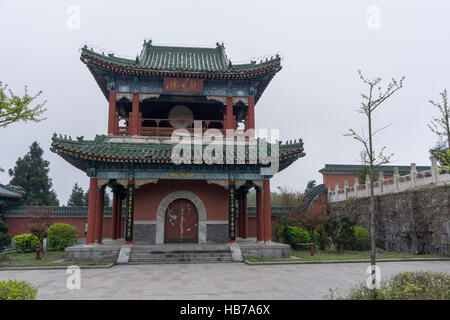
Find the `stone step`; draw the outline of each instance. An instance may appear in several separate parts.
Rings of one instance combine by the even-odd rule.
[[[231,256],[229,257],[210,257],[194,258],[184,257],[186,258],[181,257],[163,258],[164,259],[156,258],[142,258],[130,257],[128,263],[196,263],[219,262],[232,262]]]
[[[184,245],[176,244],[168,244],[166,245],[142,245],[132,246],[128,262],[132,264],[181,263],[197,263],[232,262],[232,256],[230,248],[225,245],[216,245],[188,244]]]
[[[169,261],[129,261],[128,264],[133,265],[142,265],[161,264],[204,264],[223,263],[229,263],[234,262],[230,260],[224,261],[174,261],[171,260]]]
[[[231,250],[225,250],[205,251],[156,251],[136,250],[131,250],[131,254],[150,254],[157,255],[170,254],[174,255],[179,254],[198,254],[202,255],[221,254],[229,254]]]
[[[231,255],[228,251],[228,253],[224,253],[204,254],[173,254],[169,253],[159,254],[135,253],[131,254],[130,257],[143,258],[161,258],[159,259],[166,258],[196,258],[217,257],[231,257]]]

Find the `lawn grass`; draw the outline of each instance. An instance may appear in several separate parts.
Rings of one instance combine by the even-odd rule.
[[[317,261],[340,260],[370,260],[370,251],[350,251],[334,252],[318,250],[316,251],[314,256],[310,256],[309,251],[298,251],[291,249],[291,258],[281,259],[252,258],[246,258],[244,259],[250,262],[265,262],[298,261]],[[430,254],[421,255],[402,252],[397,252],[385,251],[383,252],[377,252],[377,259],[403,259],[426,258],[450,258],[448,255]]]
[[[59,261],[64,259],[64,251],[48,251],[41,255],[41,259],[35,259],[36,253],[27,253],[7,252],[0,255],[0,268],[11,267],[32,267],[55,266],[67,266],[71,265],[86,266],[105,265],[110,263],[99,261],[75,261],[77,262]]]

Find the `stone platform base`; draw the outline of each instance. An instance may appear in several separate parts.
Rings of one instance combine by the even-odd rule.
[[[248,257],[257,258],[266,258],[275,259],[290,258],[290,246],[288,245],[275,242],[263,243],[257,243],[255,239],[238,239],[236,243],[240,246],[240,250],[243,258],[250,258]]]
[[[245,258],[265,258],[278,259],[290,257],[290,246],[274,242],[266,243],[257,243],[254,238],[242,239],[238,238],[235,244],[181,244],[139,245],[131,245],[131,257],[135,264],[141,260],[149,260],[149,257],[143,255],[151,253],[160,255],[171,254],[170,258],[175,258],[174,253],[181,255],[188,261],[199,261],[199,255],[207,260],[224,261],[243,261],[238,256]],[[102,244],[90,245],[80,244],[65,249],[65,261],[76,261],[80,260],[89,261],[94,261],[117,262],[121,248],[125,245],[123,240],[115,240],[105,239]],[[219,248],[219,246],[224,246],[224,248]],[[211,257],[208,258],[209,252]],[[228,253],[222,251],[227,250]],[[130,261],[122,262],[126,263]]]
[[[65,249],[65,261],[76,261],[80,260],[89,261],[95,261],[116,262],[120,251],[121,246],[124,244],[123,238],[122,240],[111,240],[105,239],[103,244],[98,244],[90,245],[82,244],[69,247]]]

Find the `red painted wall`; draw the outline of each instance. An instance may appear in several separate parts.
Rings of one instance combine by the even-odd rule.
[[[256,237],[257,233],[257,227],[256,216],[248,217],[248,237]],[[280,217],[271,217],[272,225],[273,227],[275,224],[279,224],[280,221]],[[276,236],[275,235],[275,230],[272,230],[272,237]],[[237,225],[239,225],[239,221],[237,221]]]
[[[349,187],[354,185],[354,181],[357,176],[357,174],[323,174],[323,183],[329,189],[334,190],[335,188],[335,184],[338,183],[341,190],[344,186],[344,181],[346,180],[348,181],[348,185]],[[388,179],[392,178],[392,175],[384,175],[384,179]]]
[[[4,217],[4,221],[9,227],[9,234],[13,236],[30,232],[29,226],[31,219],[27,217]],[[85,237],[85,225],[87,222],[87,217],[52,217],[50,219],[51,223],[66,223],[75,226],[78,230],[78,237]],[[103,226],[103,238],[110,238],[112,233],[111,232],[111,217],[104,217]],[[256,217],[248,217],[248,237],[256,237]],[[272,217],[272,224],[279,223],[280,217]],[[126,218],[122,217],[122,231],[121,238],[123,238],[123,231],[125,227],[125,219]]]
[[[163,198],[172,192],[182,190],[190,191],[198,196],[202,201],[206,210],[207,220],[228,220],[228,191],[221,186],[213,184],[209,184],[205,181],[193,180],[161,180],[156,184],[147,184],[135,190],[135,206],[134,221],[145,220],[156,220],[157,209]]]

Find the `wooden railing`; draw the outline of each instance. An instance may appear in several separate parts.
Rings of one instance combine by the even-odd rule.
[[[184,129],[190,132],[190,133],[194,133],[194,122],[201,122],[202,133],[208,129],[217,129],[223,132],[224,130],[224,121],[220,120],[203,120],[181,119],[165,119],[145,118],[141,118],[140,127],[140,135],[145,136],[170,136],[174,130],[179,129]]]

